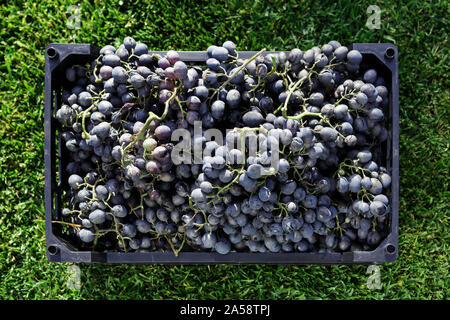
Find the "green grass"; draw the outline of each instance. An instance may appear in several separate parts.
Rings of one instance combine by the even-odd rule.
[[[234,0],[222,3],[211,0],[193,7],[190,1],[174,6],[171,1],[149,1],[147,5],[136,5],[129,1],[113,1],[105,6],[98,1],[89,2],[9,1],[0,7],[0,184],[0,298],[5,299],[184,299],[231,299],[449,299],[449,178],[449,64],[448,25],[449,7],[447,1],[279,1],[247,1]],[[117,44],[128,34],[145,43],[152,49],[201,50],[228,39],[233,40],[241,50],[306,48],[335,39],[346,45],[355,42],[394,42],[399,48],[400,118],[400,221],[399,260],[381,267],[381,290],[367,289],[367,266],[116,266],[81,265],[81,289],[73,290],[66,286],[68,264],[50,264],[45,257],[43,126],[44,80],[44,47],[51,42],[68,42],[106,44]],[[365,25],[368,15],[365,8],[376,3],[381,9],[381,30],[369,30]],[[70,4],[81,4],[81,29],[70,29],[65,25],[70,15],[66,12]]]

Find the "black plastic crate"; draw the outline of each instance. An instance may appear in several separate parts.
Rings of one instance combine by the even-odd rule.
[[[57,132],[57,122],[54,116],[61,103],[61,90],[65,81],[64,72],[65,68],[74,64],[86,63],[98,55],[99,49],[95,46],[88,44],[50,44],[46,49],[45,82],[45,200],[47,256],[51,262],[72,262],[122,264],[250,264],[379,264],[396,260],[398,256],[398,210],[399,188],[399,129],[398,80],[398,50],[393,44],[364,43],[350,45],[349,49],[359,50],[363,55],[363,63],[372,66],[385,78],[389,91],[388,122],[389,137],[382,145],[384,158],[382,163],[391,174],[392,179],[390,199],[391,203],[390,224],[390,233],[375,250],[337,253],[231,253],[224,255],[213,252],[180,252],[178,256],[171,252],[105,252],[79,251],[59,235],[61,225],[51,222],[60,218],[61,193],[67,186],[67,175],[64,171],[65,151],[61,146],[60,138]],[[179,53],[182,61],[206,61],[207,57],[206,52],[185,51]],[[244,59],[253,56],[256,52],[242,51],[238,55]],[[165,52],[156,51],[151,53],[165,54]]]

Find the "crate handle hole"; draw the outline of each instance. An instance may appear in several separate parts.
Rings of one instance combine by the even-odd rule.
[[[395,54],[395,50],[392,48],[387,48],[385,52],[385,57],[389,59],[390,59],[394,58]]]
[[[396,247],[394,245],[390,244],[386,246],[386,251],[390,254],[392,254],[396,251]]]
[[[47,49],[47,54],[50,59],[53,59],[57,57],[58,55],[58,54],[55,48],[51,47]]]
[[[51,255],[55,255],[59,252],[59,248],[57,246],[51,245],[47,248],[49,254]]]

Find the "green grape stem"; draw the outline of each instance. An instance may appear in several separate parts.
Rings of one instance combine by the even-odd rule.
[[[239,67],[235,71],[231,76],[229,76],[227,80],[216,90],[214,92],[208,100],[213,98],[214,96],[215,95],[223,89],[230,83],[232,79],[238,75],[249,63],[255,60],[255,59],[266,51],[266,48],[264,48],[258,52],[253,56],[247,60]]]
[[[139,141],[144,140],[146,132],[147,132],[148,128],[153,120],[158,120],[162,121],[167,116],[169,109],[170,102],[176,97],[177,92],[178,88],[175,88],[175,89],[170,97],[165,103],[165,108],[163,114],[160,116],[152,112],[149,113],[149,116],[144,125],[133,140],[123,149],[122,154],[122,165],[124,162],[124,160],[126,152],[131,148]]]

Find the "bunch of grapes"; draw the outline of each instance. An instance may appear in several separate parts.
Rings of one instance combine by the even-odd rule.
[[[176,51],[168,51],[164,56],[150,53],[146,45],[128,36],[117,49],[109,45],[102,48],[97,59],[88,64],[71,66],[65,71],[68,85],[62,93],[63,104],[55,114],[60,123],[63,141],[70,157],[64,169],[68,177],[61,223],[66,225],[80,249],[126,251],[213,251],[223,254],[234,252],[341,252],[352,250],[372,250],[387,236],[390,210],[389,196],[391,177],[382,162],[382,143],[388,139],[384,110],[388,107],[389,95],[384,80],[376,70],[364,65],[361,53],[343,46],[336,41],[306,50],[294,49],[287,54],[283,52],[266,54],[264,49],[247,59],[240,58],[234,42],[227,41],[221,46],[208,46],[206,63],[184,63]]]

